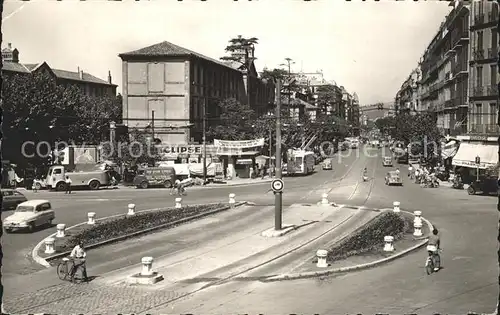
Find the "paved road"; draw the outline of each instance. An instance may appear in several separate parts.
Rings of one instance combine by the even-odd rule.
[[[425,189],[409,182],[402,187],[386,187],[382,180],[387,169],[378,164],[374,178],[375,185],[366,203],[368,207],[386,207],[396,200],[401,201],[401,207],[410,211],[419,210],[440,229],[444,251],[442,257],[444,269],[428,277],[422,267],[427,254],[423,249],[378,268],[321,279],[298,280],[291,282],[264,283],[250,280],[277,270],[270,266],[241,275],[245,280],[232,282],[205,290],[185,300],[148,311],[153,313],[182,312],[215,314],[220,313],[319,313],[323,314],[336,313],[416,313],[420,314],[443,313],[464,314],[468,311],[491,312],[496,305],[498,294],[497,239],[497,224],[496,197],[468,196],[465,191],[457,191],[449,188]],[[363,197],[361,192],[354,202],[363,203]]]
[[[113,190],[89,191],[78,191],[71,195],[65,195],[64,193],[43,191],[36,194],[29,191],[26,192],[28,199],[49,199],[56,210],[56,219],[54,224],[63,223],[70,226],[86,220],[87,213],[92,211],[96,212],[98,217],[102,217],[126,212],[128,203],[135,203],[138,210],[173,206],[175,197],[170,196],[167,189],[153,189],[143,190],[132,188],[124,188]],[[322,171],[320,165],[316,167],[316,173],[306,177],[288,177],[284,179],[285,183],[284,204],[290,204],[299,200],[316,202],[320,199],[323,187],[327,183],[340,179],[358,158],[354,153],[341,159],[335,158],[334,171]],[[31,251],[38,242],[55,231],[55,227],[40,230],[31,234],[23,233],[4,234],[2,238],[2,247],[5,257],[2,270],[3,277],[14,276],[18,274],[28,274],[45,268],[33,262],[31,258]],[[188,195],[183,197],[183,204],[196,204],[214,202],[227,202],[229,193],[236,193],[236,200],[245,200],[254,202],[259,205],[272,205],[274,201],[274,195],[269,190],[271,185],[267,182],[262,184],[246,186],[194,188],[188,190]],[[2,219],[13,212],[12,211],[2,212]]]

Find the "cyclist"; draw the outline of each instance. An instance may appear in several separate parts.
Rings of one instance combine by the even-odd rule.
[[[368,177],[367,176],[367,169],[366,167],[363,169],[362,176],[363,181],[366,181]]]
[[[88,279],[87,275],[85,263],[86,254],[82,241],[79,241],[78,243],[73,249],[70,255],[71,258],[73,258],[73,266],[70,272],[70,276],[73,281],[74,277],[74,276],[79,267],[80,268],[82,269],[82,273],[83,279],[86,283]]]
[[[172,187],[170,193],[170,195],[173,195],[174,193],[178,193],[179,189],[179,187],[181,184],[180,180],[178,179],[176,179],[173,186]]]
[[[440,244],[440,238],[438,234],[438,230],[434,227],[433,233],[429,238],[427,247],[428,255],[432,257],[434,264],[434,271],[439,271],[440,267],[440,258],[439,254]]]

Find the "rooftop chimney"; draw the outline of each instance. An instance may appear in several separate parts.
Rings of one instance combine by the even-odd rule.
[[[112,84],[112,80],[111,73],[112,72],[108,71],[108,83],[111,84]]]
[[[17,63],[19,62],[19,51],[15,48],[12,52],[12,62]]]
[[[8,49],[11,50],[12,50],[12,44],[10,43],[8,43]]]
[[[79,74],[80,80],[83,80],[83,70],[79,71]]]

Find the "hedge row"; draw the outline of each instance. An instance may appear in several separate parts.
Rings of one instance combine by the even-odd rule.
[[[124,216],[97,224],[89,228],[84,229],[64,239],[64,243],[57,246],[58,251],[67,251],[72,249],[79,241],[83,242],[84,246],[87,246],[148,229],[156,227],[182,219],[193,216],[227,206],[226,204],[220,204],[215,204],[188,206],[176,209],[172,208],[148,212],[138,213],[133,216]]]
[[[384,243],[384,236],[391,235],[396,240],[400,239],[406,233],[411,232],[412,223],[411,219],[403,215],[392,212],[385,212],[367,223],[339,243],[335,244],[329,251],[328,259],[332,261],[344,259],[350,256],[357,255],[380,249]]]

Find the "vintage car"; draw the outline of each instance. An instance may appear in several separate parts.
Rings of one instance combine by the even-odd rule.
[[[392,157],[388,156],[384,156],[386,157],[383,157],[383,166],[386,167],[388,166],[391,167],[393,166]]]
[[[402,186],[403,184],[402,178],[401,178],[400,174],[396,171],[391,171],[387,173],[385,179],[385,184],[390,186],[391,185],[398,185]]]
[[[2,209],[3,211],[8,210],[14,208],[19,204],[24,202],[28,200],[22,193],[14,189],[2,189]]]
[[[31,200],[19,204],[13,214],[5,218],[3,222],[4,229],[7,234],[15,230],[22,230],[26,229],[32,233],[37,227],[46,225],[51,226],[52,222],[55,218],[55,213],[51,206],[51,203],[47,200]]]
[[[322,169],[325,170],[331,170],[333,169],[333,165],[332,160],[331,158],[328,158],[324,160],[322,164]]]

